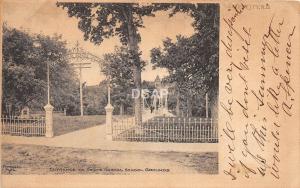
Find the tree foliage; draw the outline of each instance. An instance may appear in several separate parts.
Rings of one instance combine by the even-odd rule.
[[[152,63],[157,67],[162,67],[168,69],[169,73],[168,82],[175,82],[178,88],[183,92],[187,90],[191,90],[195,94],[204,94],[208,92],[213,92],[217,86],[218,78],[218,52],[210,53],[205,46],[200,44],[197,35],[189,38],[178,36],[176,42],[172,42],[171,39],[166,39],[163,43],[164,46],[163,49],[157,48],[152,49],[151,53]]]
[[[134,82],[133,71],[132,67],[133,65],[130,59],[130,55],[126,46],[122,46],[120,47],[116,46],[114,52],[105,54],[104,53],[103,60],[101,63],[101,71],[105,74],[107,78],[110,78],[110,82],[112,90],[111,91],[111,97],[113,105],[119,107],[123,106],[126,108],[132,106],[133,101],[131,97],[131,93],[134,86]],[[141,61],[142,63],[141,67],[144,67],[146,63],[145,61]]]
[[[71,17],[75,17],[79,20],[78,24],[78,28],[84,33],[85,40],[89,40],[96,44],[101,44],[103,40],[114,36],[119,36],[120,40],[123,45],[128,45],[129,41],[129,35],[131,31],[128,30],[133,29],[136,34],[134,37],[136,37],[136,41],[140,42],[140,35],[138,32],[138,28],[144,27],[143,22],[143,16],[154,16],[154,12],[164,8],[151,5],[142,5],[135,3],[57,3],[57,5],[67,9],[68,15]],[[132,26],[134,28],[129,28]]]
[[[102,43],[104,39],[115,36],[119,37],[121,43],[128,46],[130,61],[132,65],[135,88],[139,90],[141,89],[141,80],[142,62],[140,58],[141,53],[140,53],[138,45],[141,39],[138,29],[144,27],[143,22],[143,16],[154,16],[154,12],[163,9],[164,7],[149,5],[142,5],[135,3],[57,3],[57,5],[67,9],[68,15],[71,17],[76,17],[78,20],[78,27],[84,34],[84,39],[89,40],[95,44],[98,44]],[[135,98],[135,116],[137,124],[142,124],[141,103],[141,97]]]
[[[218,94],[218,78],[219,70],[218,66],[219,56],[218,51],[219,43],[218,45],[219,37],[219,7],[214,4],[175,4],[171,9],[170,17],[179,12],[185,12],[195,19],[192,25],[197,33],[190,37],[177,36],[175,42],[168,38],[163,41],[163,47],[155,48],[151,50],[151,61],[154,65],[154,68],[159,67],[167,68],[169,72],[168,81],[171,82],[176,83],[176,89],[180,96],[186,99],[185,106],[190,107],[191,100],[197,95],[204,96],[204,94],[208,93],[212,103],[216,103]],[[192,113],[192,109],[188,109],[188,113]]]
[[[86,86],[83,91],[85,93],[83,94],[84,100],[84,106],[85,106],[84,110],[84,114],[91,115],[97,115],[101,114],[105,115],[105,107],[107,104],[107,85],[106,80],[103,80],[99,85],[91,86]]]
[[[170,10],[169,16],[171,17],[179,12],[184,12],[194,18],[193,26],[195,27],[197,37],[191,41],[185,41],[188,43],[200,43],[199,45],[193,46],[198,48],[190,50],[200,50],[201,56],[199,61],[203,63],[205,58],[209,62],[214,62],[218,60],[218,54],[214,53],[218,50],[218,44],[219,12],[219,8],[217,4],[173,4],[163,3],[142,5],[137,3],[67,3],[57,3],[57,5],[67,10],[69,16],[74,17],[78,19],[78,27],[84,34],[84,39],[92,42],[95,44],[101,44],[104,39],[116,36],[119,37],[121,43],[128,46],[129,57],[131,63],[127,66],[132,66],[134,82],[136,89],[141,89],[141,78],[142,62],[140,58],[141,51],[140,53],[138,45],[141,40],[139,29],[140,28],[144,27],[143,20],[143,16],[155,16],[155,11]],[[137,98],[135,101],[135,113],[137,122],[141,124],[141,98]],[[189,88],[199,85],[190,80],[195,80],[202,76],[195,73],[190,73],[189,76]],[[154,57],[160,54],[157,49],[153,54]],[[161,63],[157,63],[157,66],[162,66]],[[183,73],[188,73],[184,68]],[[196,60],[191,63],[197,64]],[[191,69],[190,67],[186,67],[186,69]],[[183,38],[181,42],[185,42]],[[193,57],[198,58],[198,57],[194,55]],[[201,87],[203,90],[203,83]]]
[[[13,114],[18,114],[25,105],[35,109],[41,109],[46,104],[47,94],[47,61],[51,64],[50,84],[51,92],[51,103],[57,108],[63,108],[68,104],[72,105],[78,98],[74,94],[78,87],[76,83],[77,81],[75,73],[72,68],[64,58],[67,51],[65,46],[65,42],[61,40],[60,36],[56,35],[52,37],[46,36],[39,34],[31,34],[25,31],[12,28],[4,25],[3,30],[3,78],[2,80],[4,89],[3,94],[3,108],[4,113]]]

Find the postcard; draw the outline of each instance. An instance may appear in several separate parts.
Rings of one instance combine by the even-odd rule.
[[[1,0],[2,51],[1,76],[1,188],[62,187],[188,187],[221,187],[300,188],[300,123],[300,90],[299,1],[191,1],[187,0],[173,1],[103,1],[83,0],[77,1],[61,0]]]

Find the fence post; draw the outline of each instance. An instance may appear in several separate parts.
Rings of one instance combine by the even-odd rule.
[[[50,104],[48,104],[45,106],[44,107],[46,114],[45,120],[46,126],[46,131],[45,136],[48,137],[53,137],[54,133],[53,135],[53,111],[54,107]]]
[[[105,108],[106,112],[106,139],[108,140],[112,140],[112,113],[114,108],[109,102]]]

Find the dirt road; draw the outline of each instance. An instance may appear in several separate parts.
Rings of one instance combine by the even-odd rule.
[[[151,173],[160,174],[197,173],[214,174],[218,173],[218,153],[214,152],[199,153],[177,152],[164,152],[142,151],[118,151],[94,149],[68,148],[31,145],[6,144],[2,144],[2,174],[36,174],[40,175],[51,174],[140,174]]]

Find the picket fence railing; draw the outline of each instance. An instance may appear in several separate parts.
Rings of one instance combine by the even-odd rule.
[[[119,119],[113,122],[112,128],[113,136],[113,140],[126,141],[154,142],[167,142],[190,143],[218,143],[218,122],[216,119],[208,118],[198,118],[176,117],[156,117],[143,122],[141,126],[136,125],[133,117],[129,118]]]
[[[45,136],[46,128],[45,122],[45,118],[43,117],[38,117],[26,118],[22,118],[15,116],[4,116],[2,117],[1,118],[1,133],[3,134],[7,134],[17,136]]]

